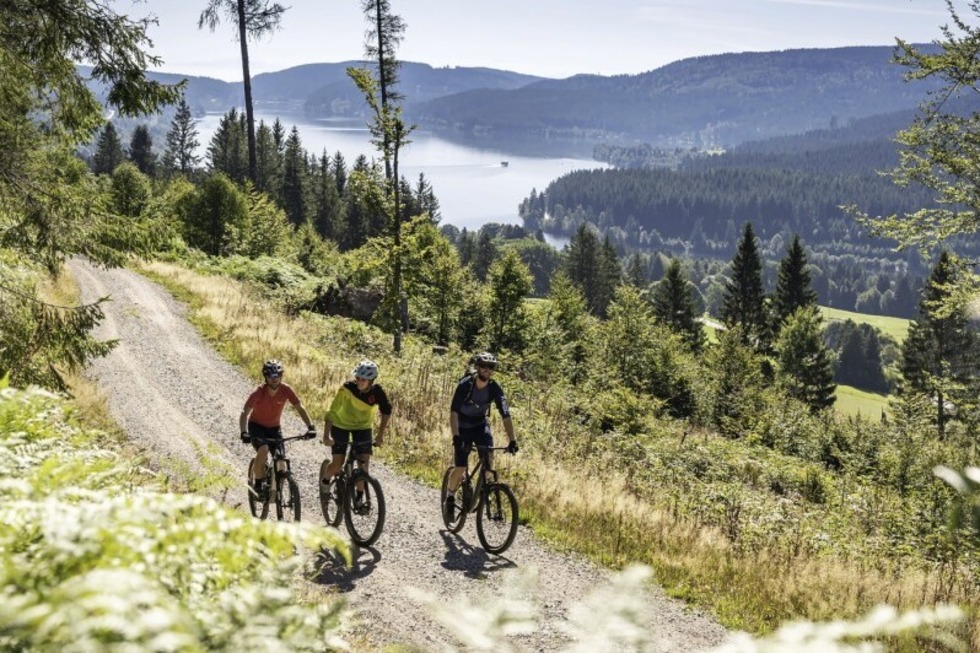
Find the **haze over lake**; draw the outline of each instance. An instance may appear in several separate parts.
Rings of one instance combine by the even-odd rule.
[[[581,156],[540,156],[516,155],[494,146],[492,141],[473,146],[457,144],[430,132],[417,130],[410,135],[411,142],[400,154],[400,175],[416,186],[420,172],[429,180],[439,201],[442,218],[441,223],[474,230],[489,222],[520,224],[518,205],[533,189],[544,190],[552,180],[574,170],[604,168],[605,164]],[[325,149],[330,156],[340,150],[349,168],[361,153],[370,159],[378,157],[364,120],[339,119],[311,120],[300,115],[280,114],[280,120],[288,133],[294,124],[298,129],[303,147],[311,154],[320,155]],[[221,114],[208,114],[197,121],[202,155],[220,122]],[[261,120],[270,125],[276,120],[275,114],[256,112],[256,126]],[[528,152],[527,142],[521,144],[521,152]]]

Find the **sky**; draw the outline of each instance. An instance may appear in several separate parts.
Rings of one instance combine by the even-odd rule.
[[[487,67],[559,79],[582,73],[606,75],[633,74],[652,70],[681,59],[720,53],[866,45],[894,45],[896,37],[918,44],[941,38],[940,25],[950,23],[944,0],[488,0],[389,0],[393,11],[405,20],[407,28],[397,53],[398,59],[437,66]],[[287,7],[279,31],[249,45],[251,75],[277,71],[306,63],[335,62],[362,59],[367,26],[359,0],[278,0]],[[149,30],[153,53],[165,60],[157,71],[240,81],[243,77],[233,23],[223,22],[214,33],[197,27],[198,17],[208,0],[115,0],[116,11],[138,19],[153,14],[160,23]]]

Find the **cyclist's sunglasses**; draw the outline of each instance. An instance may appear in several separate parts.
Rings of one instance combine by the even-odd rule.
[[[486,368],[491,370],[495,370],[496,368],[496,364],[483,362],[480,362],[476,364],[477,369],[478,368]]]
[[[281,378],[282,374],[268,374],[264,376],[266,377],[264,378],[272,379],[276,379]]]

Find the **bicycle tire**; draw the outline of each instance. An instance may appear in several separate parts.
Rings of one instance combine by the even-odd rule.
[[[286,473],[280,473],[277,477],[276,481],[277,485],[276,500],[277,517],[281,521],[286,521],[299,522],[301,518],[301,508],[300,493],[298,485],[291,475]]]
[[[446,529],[453,533],[458,533],[463,527],[465,523],[467,515],[466,504],[466,493],[465,488],[468,487],[468,480],[464,479],[460,484],[456,491],[454,496],[455,502],[454,517],[452,520],[448,519],[445,508],[448,491],[448,485],[450,476],[453,470],[451,465],[445,472],[443,478],[440,496],[440,510]]]
[[[486,552],[496,554],[502,553],[512,544],[517,532],[519,516],[517,500],[511,489],[504,483],[494,483],[487,486],[481,497],[476,526],[477,534],[480,541]]]
[[[353,542],[361,546],[369,546],[378,540],[382,532],[386,514],[386,507],[383,492],[379,481],[362,471],[358,471],[348,481],[344,498],[344,516],[348,532]],[[356,486],[359,482],[364,484],[364,495],[366,510],[355,508],[356,492]]]
[[[320,505],[326,524],[333,527],[338,527],[343,518],[343,506],[344,488],[343,477],[338,473],[325,488],[323,482],[319,483]]]
[[[252,469],[253,462],[250,462],[247,471],[247,483],[248,503],[252,516],[261,519],[267,519],[269,510],[269,503],[268,496],[264,502],[260,500],[254,489],[254,480],[252,474]]]

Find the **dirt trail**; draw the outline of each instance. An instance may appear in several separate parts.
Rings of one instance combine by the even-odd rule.
[[[462,646],[418,600],[412,588],[440,597],[445,604],[455,606],[500,593],[506,570],[520,575],[536,571],[540,579],[528,597],[539,607],[539,628],[532,634],[513,636],[513,644],[520,650],[552,651],[569,643],[564,631],[569,608],[608,583],[611,574],[578,557],[555,553],[537,542],[529,530],[522,527],[513,546],[502,556],[487,555],[481,550],[471,523],[457,536],[444,531],[438,511],[438,491],[398,475],[380,463],[373,466],[387,497],[388,516],[383,534],[375,546],[357,551],[354,569],[328,563],[319,583],[325,593],[339,592],[354,609],[354,619],[371,628],[355,627],[354,638],[375,649],[391,643],[411,644],[428,651]],[[127,269],[103,270],[75,261],[71,265],[85,302],[107,295],[106,319],[96,335],[122,341],[112,354],[90,366],[90,374],[107,396],[112,415],[131,438],[158,461],[203,473],[195,453],[196,447],[209,452],[207,459],[212,472],[224,468],[244,472],[253,451],[238,440],[237,419],[245,396],[257,384],[218,356],[185,319],[186,310],[160,286]],[[694,651],[717,645],[727,634],[717,623],[652,588],[644,599],[645,620],[659,639],[653,651]],[[321,520],[316,491],[316,474],[325,450],[318,442],[299,441],[289,449],[301,491],[303,520]],[[298,434],[305,429],[295,412],[288,409],[283,424],[286,434]],[[235,495],[228,502],[243,505]],[[245,497],[244,485],[238,495]]]

